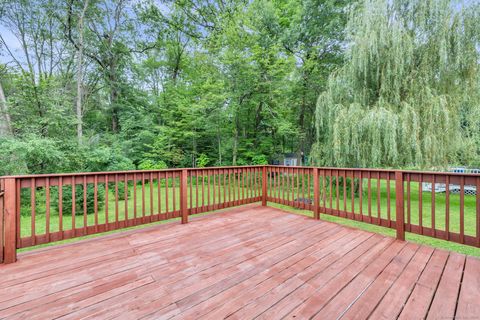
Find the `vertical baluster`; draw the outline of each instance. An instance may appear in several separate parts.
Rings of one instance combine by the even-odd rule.
[[[295,183],[296,179],[296,175],[295,173],[297,169],[297,168],[292,167],[290,170],[291,170],[290,179],[290,191],[292,200],[291,201],[289,205],[293,207],[298,207],[298,199],[295,201],[296,198],[298,198],[298,195],[296,197],[296,190],[295,192],[296,187]]]
[[[119,196],[118,195],[118,173],[115,173],[115,188],[114,186],[115,192],[115,228],[118,228],[118,222],[120,219],[119,220],[118,200]],[[125,216],[125,227],[129,226],[127,221],[129,217]],[[125,212],[127,211],[127,207],[126,202],[127,204],[127,200],[125,197]],[[126,179],[125,181],[125,185],[127,185]]]
[[[75,216],[76,202],[76,187],[75,176],[72,176],[72,205],[71,212],[72,210],[71,218],[72,236],[74,237],[76,234]]]
[[[207,169],[206,171],[207,185],[207,208],[208,210],[212,210],[211,206],[211,202],[210,185],[210,173],[211,171]]]
[[[303,170],[298,168],[296,170],[297,174],[295,175],[297,183],[297,207],[300,208],[301,208],[301,203],[303,203],[303,199],[301,202],[300,199],[300,170]]]
[[[143,172],[142,171],[141,177],[142,181],[141,182],[142,203],[141,204],[142,212],[142,216],[141,223],[145,223],[146,208],[145,205],[145,176]]]
[[[94,175],[94,215],[95,229],[95,233],[99,232],[98,231],[98,176],[96,175]]]
[[[213,169],[213,208],[214,210],[218,209],[217,203],[217,197],[216,199],[217,194],[216,189],[217,189],[216,185],[217,173],[218,171],[215,169]]]
[[[157,213],[159,216],[158,220],[159,218],[160,220],[160,215],[162,211],[161,208],[161,173],[159,172],[157,172]]]
[[[479,247],[480,247],[480,179],[478,176],[476,179],[476,246]]]
[[[420,174],[419,181],[419,218],[420,234],[424,235],[423,234],[423,186],[422,188],[423,180],[423,174]],[[410,205],[409,188],[408,191],[408,198],[407,202],[408,208],[407,216],[408,224],[410,225]],[[407,179],[408,177],[407,188],[410,184],[410,175],[409,173]]]
[[[173,211],[175,214],[176,210],[176,186],[175,182],[176,180],[177,172],[173,172],[172,177],[172,189],[173,195],[172,199],[173,205]]]
[[[305,170],[303,167],[301,170],[301,192],[302,196],[301,207],[303,209],[305,209]]]
[[[196,202],[195,200],[196,206],[196,212],[199,212],[199,180],[199,171],[197,170],[195,170],[196,180],[195,193],[196,191]]]
[[[313,206],[313,200],[315,199],[312,199],[311,195],[311,191],[310,176],[313,175],[313,170],[309,170],[308,173],[307,178],[307,182],[308,196],[309,202],[311,202]]]
[[[343,174],[343,209],[346,213],[347,209],[347,197],[346,180],[346,172],[344,169]]]
[[[388,227],[391,227],[391,193],[390,188],[391,190],[390,182],[390,173],[388,173],[387,176],[387,211]]]
[[[450,176],[446,174],[446,188],[445,193],[446,191],[446,195],[445,220],[445,221],[446,240],[450,240],[450,230],[449,226],[450,216],[450,189],[449,191],[450,185]],[[477,197],[478,199],[479,192],[477,192]],[[478,187],[477,186],[477,190],[480,190]]]
[[[166,212],[166,218],[169,219],[171,218],[171,216],[169,208],[169,186],[168,171],[166,171],[165,174],[165,194],[166,200],[165,198]]]
[[[129,225],[128,224],[128,174],[126,173],[124,177],[124,210],[125,226]]]
[[[188,171],[189,178],[190,182],[190,204],[191,212],[194,213],[193,198],[193,172],[195,171]]]
[[[359,171],[359,209],[360,217],[362,220],[363,222],[363,171]]]
[[[241,204],[245,203],[246,195],[246,191],[248,180],[248,168],[242,168],[240,169],[241,179],[242,188],[241,191]]]
[[[104,230],[108,231],[109,229],[109,215],[108,208],[109,210],[108,201],[109,201],[108,196],[109,190],[108,186],[108,182],[109,178],[107,174],[106,173],[104,177],[105,183],[105,219],[106,229]]]
[[[149,187],[150,185],[150,214],[151,218],[149,219],[154,219],[151,217],[154,215],[153,204],[153,172],[150,172]],[[151,221],[153,220],[149,220]]]
[[[329,205],[332,212],[333,210],[333,171],[331,170],[329,170]]]
[[[336,214],[338,217],[339,209],[340,211],[339,198],[339,176],[339,170],[337,170],[335,171],[336,189],[336,210],[337,210]]]
[[[240,204],[241,203],[240,198],[241,200],[241,194],[242,184],[241,186],[242,180],[242,169],[234,169],[234,179],[237,178],[237,199],[236,204]],[[236,175],[235,173],[236,171]]]
[[[326,213],[327,203],[327,183],[326,170],[321,170],[322,178],[322,185],[323,203],[323,213]],[[309,171],[306,172],[310,172],[310,169]]]
[[[436,237],[435,222],[435,185],[436,177],[433,173],[432,176],[432,186],[431,205],[431,220],[432,236],[435,237]]]
[[[49,242],[50,242],[50,178],[47,177],[45,180],[46,201],[46,241]]]
[[[88,211],[87,204],[87,198],[88,188],[87,183],[86,176],[83,176],[83,225],[84,235],[88,234],[87,233],[88,219],[87,215]]]
[[[465,177],[463,176],[461,176],[460,195],[460,241],[463,245],[465,243],[464,238],[464,191]]]
[[[63,177],[60,176],[59,178],[58,191],[58,201],[59,201],[58,205],[59,209],[58,208],[59,218],[59,227],[60,239],[62,239],[64,238],[63,229]]]
[[[367,180],[368,185],[367,189],[368,199],[368,210],[369,222],[371,222],[371,218],[372,214],[371,209],[371,196],[372,198],[371,191],[371,173],[369,170]]]
[[[406,176],[407,176],[407,230],[410,231],[411,229],[411,176],[409,172]],[[420,191],[419,199],[421,198],[422,188],[422,179],[423,175],[421,173],[419,176],[419,193]],[[422,223],[422,208],[420,208],[419,211],[419,224],[421,227]]]
[[[273,169],[271,167],[267,167],[267,177],[263,177],[263,179],[264,179],[268,178],[269,188],[268,187],[269,196],[272,198],[274,198],[274,185],[273,180],[274,182],[274,177],[272,173]]]
[[[136,221],[137,215],[137,182],[136,173],[134,173],[133,176],[133,208],[134,222]]]
[[[377,172],[377,211],[378,223],[380,226],[381,222],[381,195],[380,190],[381,186],[380,181],[380,172]]]
[[[31,178],[31,238],[32,246],[36,244],[35,234],[36,235],[35,231],[36,211],[36,183],[35,178]]]
[[[205,205],[205,182],[204,184],[205,176],[205,172],[202,168],[201,172],[202,186],[202,211],[206,211],[204,207]]]
[[[351,176],[350,185],[351,189],[350,193],[351,199],[351,211],[352,215],[351,216],[353,220],[354,218],[355,206],[354,202],[355,198],[354,187],[355,173],[352,169]]]
[[[278,202],[278,198],[277,195],[278,191],[277,184],[278,177],[277,176],[277,168],[272,168],[273,180],[273,190],[274,188],[273,197],[275,202]]]
[[[226,181],[227,183],[226,171],[227,171],[226,169],[222,169],[223,177],[223,199],[222,208],[226,207],[227,199],[227,186]]]

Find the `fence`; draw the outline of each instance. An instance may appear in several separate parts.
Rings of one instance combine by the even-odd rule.
[[[314,218],[318,219],[321,213],[395,229],[398,238],[403,240],[407,232],[480,247],[480,195],[466,195],[465,186],[480,186],[480,174],[448,173],[368,169],[326,168],[271,166],[247,166],[243,167],[226,167],[159,170],[37,175],[2,177],[0,181],[0,213],[3,217],[0,221],[1,236],[0,241],[0,259],[6,263],[15,262],[17,249],[169,219],[180,218],[183,223],[187,223],[189,215],[261,201],[263,205],[267,205],[267,201],[297,208],[313,211]],[[448,187],[443,194],[424,191],[425,184],[431,184],[434,190],[436,184],[459,185],[459,193],[451,193]]]

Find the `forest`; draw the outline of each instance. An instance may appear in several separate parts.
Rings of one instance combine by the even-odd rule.
[[[258,164],[270,163],[286,153],[305,154],[309,164],[350,167],[441,168],[453,166],[480,167],[480,3],[468,0],[147,0],[0,0],[0,175],[38,173],[101,171]]]

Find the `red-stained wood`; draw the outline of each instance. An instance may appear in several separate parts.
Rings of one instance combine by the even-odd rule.
[[[412,319],[425,319],[443,273],[449,254],[447,251],[440,250],[436,250],[427,264],[423,272],[419,278],[404,307],[398,318],[407,320]],[[451,275],[445,275],[448,277]]]
[[[165,172],[165,209],[166,207],[165,214],[167,218],[167,219],[171,217],[169,207],[169,177],[168,172]],[[192,180],[192,177],[191,178]]]
[[[98,221],[99,223],[98,216],[98,177],[96,174],[94,177],[94,215],[95,231],[98,232]]]
[[[16,202],[15,192],[16,188],[16,179],[7,178],[3,180],[4,191],[3,200],[3,217],[2,215],[4,231],[3,229],[4,245],[3,262],[7,264],[15,262],[17,258],[16,251],[17,243],[16,245],[17,235],[17,213],[19,216],[19,209],[17,209]]]
[[[429,309],[427,319],[439,319],[443,318],[448,319],[454,319],[457,300],[462,279],[465,262],[465,256],[460,254],[450,253],[447,263],[443,272],[443,275],[435,292],[435,295],[432,303]]]
[[[63,239],[63,177],[60,177],[59,179],[58,194],[58,203],[59,223],[59,231],[61,235],[61,239]]]
[[[396,224],[396,235],[397,239],[401,240],[405,240],[404,205],[404,182],[403,173],[399,171],[395,172],[396,186]]]
[[[72,177],[72,181],[71,190],[72,198],[71,217],[71,229],[74,237],[76,234],[76,221],[75,217],[76,213],[76,178],[74,177]]]
[[[319,203],[319,181],[318,168],[314,168],[313,171],[314,195],[313,205],[314,219],[318,220],[319,218],[320,220]]]
[[[124,221],[127,221],[128,219],[128,182],[128,177],[129,176],[125,175],[124,182],[124,199],[125,197],[124,206]],[[118,222],[116,225],[117,229],[118,227]]]
[[[460,190],[460,241],[462,244],[465,243],[464,228],[464,209],[465,209],[464,205],[464,201],[465,189],[464,191],[465,180],[463,176],[461,177]]]
[[[277,319],[289,315],[296,307],[299,314],[326,318],[361,319],[394,318],[410,310],[421,310],[418,314],[433,318],[437,315],[451,316],[457,304],[456,318],[473,318],[479,314],[480,284],[480,264],[478,259],[450,253],[447,261],[444,250],[432,255],[433,248],[397,241],[387,237],[293,214],[277,209],[252,204],[193,219],[187,224],[169,223],[21,254],[17,263],[0,267],[0,318],[44,319],[49,318],[76,319],[80,318],[207,319],[221,319],[227,317],[234,319]],[[188,175],[178,171],[181,185],[186,184]],[[413,298],[421,302],[418,307],[413,302]]]
[[[86,176],[84,176],[83,179],[83,222],[83,232],[87,233],[86,232],[88,224],[86,223],[88,222],[87,218],[88,208],[87,201],[88,189]]]
[[[188,222],[188,214],[187,199],[188,175],[188,171],[186,170],[182,170],[180,186],[180,208],[182,215],[182,224],[184,224]]]
[[[419,204],[419,218],[420,234],[424,235],[423,220],[423,189],[422,185],[423,181],[423,175],[420,175],[419,180],[419,194],[418,198]],[[410,221],[408,224],[410,225]]]
[[[45,194],[46,192],[46,202],[45,211],[46,209],[45,216],[46,219],[45,224],[46,224],[45,229],[47,241],[50,242],[50,181],[49,183],[50,178],[48,176],[46,179]]]
[[[108,175],[105,175],[105,199],[105,212],[104,210],[105,216],[105,222],[108,226],[109,220],[109,205],[108,207],[109,200],[109,196],[108,198],[109,192],[108,180]],[[117,224],[118,220],[118,203],[119,202],[115,201],[116,208],[115,215],[116,216],[115,221]],[[117,195],[118,193],[118,184],[116,189]]]
[[[31,199],[30,203],[31,209],[31,236],[30,234],[32,244],[35,245],[36,225],[36,195],[35,178],[31,178],[31,185],[34,187],[30,188],[30,195]]]
[[[457,307],[455,315],[456,319],[475,319],[480,313],[480,259],[473,257],[467,257],[466,259],[460,291],[458,298]]]
[[[266,206],[267,204],[267,168],[265,165],[262,169],[262,206]]]
[[[480,192],[476,192],[476,211],[475,209],[476,215],[476,231],[477,247],[480,247]],[[480,190],[480,178],[477,178],[476,181],[476,190]]]

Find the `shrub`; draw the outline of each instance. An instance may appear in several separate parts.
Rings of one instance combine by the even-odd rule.
[[[62,206],[63,214],[72,214],[72,186],[63,186]],[[76,185],[75,192],[75,210],[76,214],[83,213],[84,190],[83,185]],[[90,184],[87,184],[87,198],[86,202],[87,206],[87,214],[91,214],[94,213],[94,185]],[[104,184],[98,184],[97,194],[97,198],[98,210],[102,209],[105,203],[105,188]],[[53,192],[52,197],[52,204],[58,211],[59,205],[58,192]],[[122,187],[121,191],[119,185],[119,194],[120,196],[120,191],[124,192]],[[110,184],[109,187],[110,190]]]

